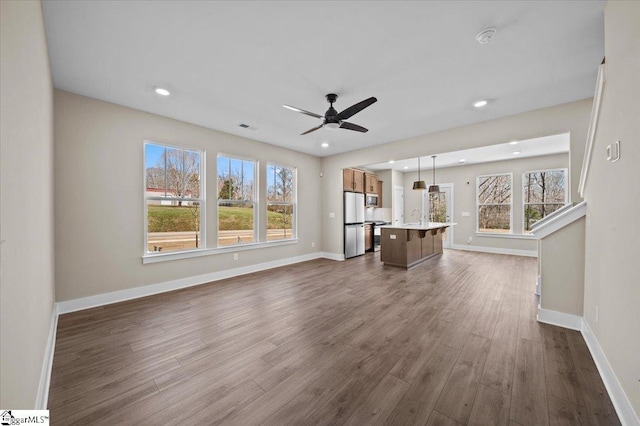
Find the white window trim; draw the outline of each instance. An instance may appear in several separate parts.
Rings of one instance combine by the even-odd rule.
[[[185,251],[181,251],[144,255],[141,260],[143,264],[155,263],[213,255],[219,255],[251,250],[295,244],[299,243],[298,237],[294,239],[278,240],[268,242],[248,243],[240,245],[219,247],[220,248],[210,248]]]
[[[476,235],[483,236],[494,236],[513,235],[513,195],[514,197],[513,188],[513,173],[494,173],[492,174],[480,175],[476,177],[476,191],[475,195],[476,201]],[[482,205],[508,205],[506,204],[479,204],[479,179],[489,177],[493,177],[495,176],[509,176],[511,181],[511,193],[509,207],[510,205],[510,227],[508,233],[490,232],[481,232],[479,228],[479,207]]]
[[[541,173],[562,171],[565,175],[565,183],[564,194],[565,202],[563,206],[571,203],[570,199],[569,182],[569,177],[568,168],[549,168],[551,169],[546,169],[526,171],[522,173],[522,180],[521,184],[522,190],[522,217],[523,221],[522,226],[522,235],[530,235],[525,233],[525,223],[524,218],[525,206],[528,204],[561,204],[559,203],[526,203],[524,194],[525,188],[525,175],[533,173]]]
[[[273,166],[292,169],[294,176],[294,195],[292,203],[280,202],[272,202],[268,201],[268,186],[267,188],[268,176],[265,180],[265,192],[267,200],[266,201],[264,216],[264,221],[267,233],[268,235],[268,217],[267,219],[269,205],[293,205],[293,224],[292,229],[293,237],[281,240],[275,240],[271,242],[280,241],[288,241],[297,239],[298,235],[297,229],[298,223],[297,213],[298,209],[297,207],[298,183],[298,171],[297,167],[287,165],[276,162],[268,161],[266,166],[267,170],[265,171],[268,173],[269,166]]]
[[[233,248],[237,248],[251,245],[260,244],[259,237],[258,209],[259,203],[259,160],[239,155],[218,152],[216,156],[216,196],[215,200],[216,206],[216,212],[215,216],[216,226],[216,249]],[[254,162],[254,200],[252,201],[253,207],[254,228],[253,237],[254,243],[249,243],[237,244],[226,246],[218,246],[219,228],[219,193],[217,189],[218,169],[218,157],[224,157],[237,160]],[[233,201],[243,201],[241,200],[230,200]]]
[[[142,169],[143,183],[143,228],[144,232],[143,245],[143,259],[174,254],[192,252],[197,252],[207,250],[206,237],[206,178],[205,174],[206,166],[206,150],[199,148],[188,146],[183,146],[143,139],[142,150],[143,165]],[[161,197],[146,197],[146,145],[148,144],[176,149],[194,151],[200,153],[200,192],[203,197],[196,199],[191,198]],[[183,250],[171,252],[148,252],[148,211],[147,200],[173,200],[184,201],[200,201],[200,244],[204,247],[191,250]]]

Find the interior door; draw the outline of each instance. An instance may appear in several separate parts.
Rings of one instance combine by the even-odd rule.
[[[423,192],[423,201],[422,205],[423,211],[427,212],[427,218],[429,222],[452,222],[453,214],[453,184],[439,184],[441,193],[429,193],[426,191]],[[453,227],[445,228],[445,231],[442,235],[444,248],[450,248],[453,240]]]

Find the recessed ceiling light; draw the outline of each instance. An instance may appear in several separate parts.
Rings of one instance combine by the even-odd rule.
[[[522,152],[520,151],[515,151],[511,154],[516,155],[518,155]]]
[[[389,160],[389,164],[393,164],[396,162],[393,160]]]
[[[463,163],[467,160],[465,159],[461,159],[460,158],[459,163]]]
[[[327,148],[329,147],[329,143],[328,142],[324,142],[321,144],[322,148]]]
[[[171,93],[168,89],[160,87],[155,87],[154,90],[158,95],[165,96],[170,96],[171,94]]]
[[[511,145],[515,145],[518,144],[518,141],[516,140],[514,140],[508,143]]]
[[[408,166],[404,166],[403,169],[408,169],[409,167]]]
[[[475,102],[474,101],[473,106],[476,108],[481,108],[487,105],[488,103],[488,101],[486,100],[480,100]]]

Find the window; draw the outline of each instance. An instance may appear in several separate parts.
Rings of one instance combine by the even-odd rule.
[[[256,227],[255,214],[256,196],[255,177],[256,161],[232,158],[224,156],[218,156],[217,162],[218,222],[218,247],[237,245],[256,242]]]
[[[554,212],[563,206],[567,203],[567,188],[566,183],[567,169],[552,170],[528,172],[523,174],[524,226],[524,233],[531,233],[531,228],[537,221]]]
[[[477,232],[482,233],[511,233],[512,201],[511,191],[512,187],[512,174],[497,174],[499,175],[481,176],[477,177]]]
[[[268,163],[267,169],[267,241],[281,240],[295,238],[296,170],[295,168],[280,166]]]
[[[146,233],[145,250],[149,253],[167,252],[203,248],[205,244],[202,238],[201,225],[205,203],[201,184],[204,180],[202,162],[204,152],[161,145],[145,142],[144,148],[145,174],[145,199]]]

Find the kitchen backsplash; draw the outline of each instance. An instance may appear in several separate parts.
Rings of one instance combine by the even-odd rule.
[[[384,221],[391,221],[391,208],[365,208],[365,221],[381,220]]]

